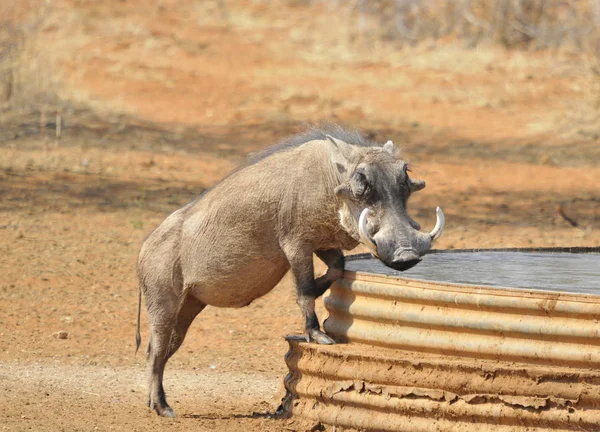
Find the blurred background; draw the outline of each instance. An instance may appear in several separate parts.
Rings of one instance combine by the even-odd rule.
[[[414,176],[426,180],[428,187],[412,198],[409,211],[428,231],[435,222],[435,205],[444,208],[448,224],[437,248],[599,246],[600,238],[600,0],[357,0],[353,1],[181,0],[11,0],[0,3],[0,232],[1,242],[0,309],[0,358],[16,377],[28,376],[32,362],[88,367],[85,373],[103,373],[101,367],[143,371],[143,356],[133,357],[137,287],[134,262],[144,237],[168,215],[212,185],[249,155],[315,123],[330,121],[358,129],[381,144],[390,139],[403,147],[404,158],[413,165]],[[204,311],[195,333],[170,364],[174,368],[233,374],[257,373],[275,387],[284,373],[285,333],[302,330],[291,283],[286,279],[272,294],[243,311]],[[18,429],[26,418],[41,431],[50,417],[62,423],[61,409],[76,385],[67,378],[77,374],[60,368],[57,400],[37,395],[46,373],[35,382],[15,378],[14,407],[1,407],[9,424]],[[200,385],[177,390],[198,423],[207,427],[206,406],[230,412],[241,403],[221,394],[199,393]],[[145,420],[143,378],[135,375],[113,391],[127,391],[132,413]],[[218,422],[221,431],[247,420],[247,428],[280,428],[262,416]],[[81,408],[102,412],[92,397],[77,390]],[[256,404],[269,390],[249,394],[246,412],[259,409]],[[123,417],[108,423],[115,429],[131,427]],[[112,401],[112,390],[87,390]],[[22,412],[26,400],[37,407]],[[68,430],[86,424],[64,423]],[[167,378],[167,386],[185,385]]]

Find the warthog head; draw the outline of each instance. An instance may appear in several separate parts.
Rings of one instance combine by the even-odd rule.
[[[410,179],[407,163],[400,159],[391,140],[381,147],[360,147],[351,145],[327,135],[332,161],[337,170],[341,183],[335,190],[335,195],[341,199],[340,220],[345,230],[366,245],[374,255],[391,268],[402,271],[406,270],[417,264],[440,236],[444,227],[444,214],[438,206],[437,210],[437,222],[435,228],[429,233],[420,232],[420,225],[407,214],[407,201],[411,194],[425,188],[425,181]]]

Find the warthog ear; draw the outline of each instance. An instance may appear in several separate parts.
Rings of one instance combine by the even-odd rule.
[[[409,183],[411,193],[416,192],[421,190],[426,187],[426,182],[422,180],[410,180],[410,185]]]
[[[332,162],[336,167],[340,173],[344,173],[348,171],[349,164],[352,157],[353,151],[351,146],[343,141],[340,140],[329,135],[325,135],[329,143],[329,150],[331,157]]]
[[[394,143],[390,140],[389,140],[382,146],[383,150],[388,152],[389,154],[394,155],[395,155],[395,150]]]

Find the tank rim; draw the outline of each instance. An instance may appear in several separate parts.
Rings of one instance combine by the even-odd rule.
[[[449,249],[436,249],[428,251],[425,255],[434,254],[452,254],[467,253],[490,252],[506,252],[529,253],[561,253],[584,254],[600,254],[600,247],[577,247],[552,247],[530,248],[483,248]],[[369,253],[360,253],[345,256],[346,261],[352,261],[370,258],[373,256]]]
[[[515,296],[519,297],[528,296],[535,298],[560,298],[566,301],[587,302],[597,304],[600,297],[600,292],[585,292],[567,291],[544,288],[519,287],[504,285],[490,285],[478,283],[441,281],[425,278],[417,278],[402,274],[383,274],[360,270],[346,270],[342,279],[349,281],[362,281],[404,286],[409,285],[421,288],[446,291],[450,292],[480,294],[484,292],[497,296]],[[600,247],[548,247],[544,248],[500,248],[478,249],[445,249],[433,250],[428,253],[441,255],[446,254],[458,255],[462,253],[491,252],[534,253],[571,253],[575,255],[600,256]],[[359,253],[345,256],[346,262],[375,259],[370,253]]]

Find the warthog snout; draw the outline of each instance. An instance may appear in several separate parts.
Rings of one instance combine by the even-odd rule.
[[[394,258],[391,262],[387,263],[388,266],[396,270],[403,271],[407,270],[413,267],[421,261],[419,254],[413,250],[399,250],[394,254]]]
[[[415,259],[407,260],[408,261],[399,260],[395,260],[386,264],[387,266],[392,268],[392,269],[400,271],[404,271],[408,270],[413,267],[421,261],[420,257]]]
[[[359,233],[361,241],[368,247],[372,254],[380,259],[388,266],[396,270],[403,271],[410,269],[421,261],[421,257],[430,250],[433,245],[439,238],[443,231],[445,223],[445,217],[443,212],[439,206],[436,210],[437,218],[436,224],[433,230],[429,233],[423,233],[413,228],[412,225],[419,225],[416,223],[388,223],[387,225],[393,227],[386,230],[379,230],[374,236],[369,233],[368,224],[368,220],[371,215],[371,211],[367,208],[362,211],[359,218]],[[380,237],[382,246],[378,246],[378,240],[374,237]],[[402,245],[399,247],[394,247],[398,244]]]

